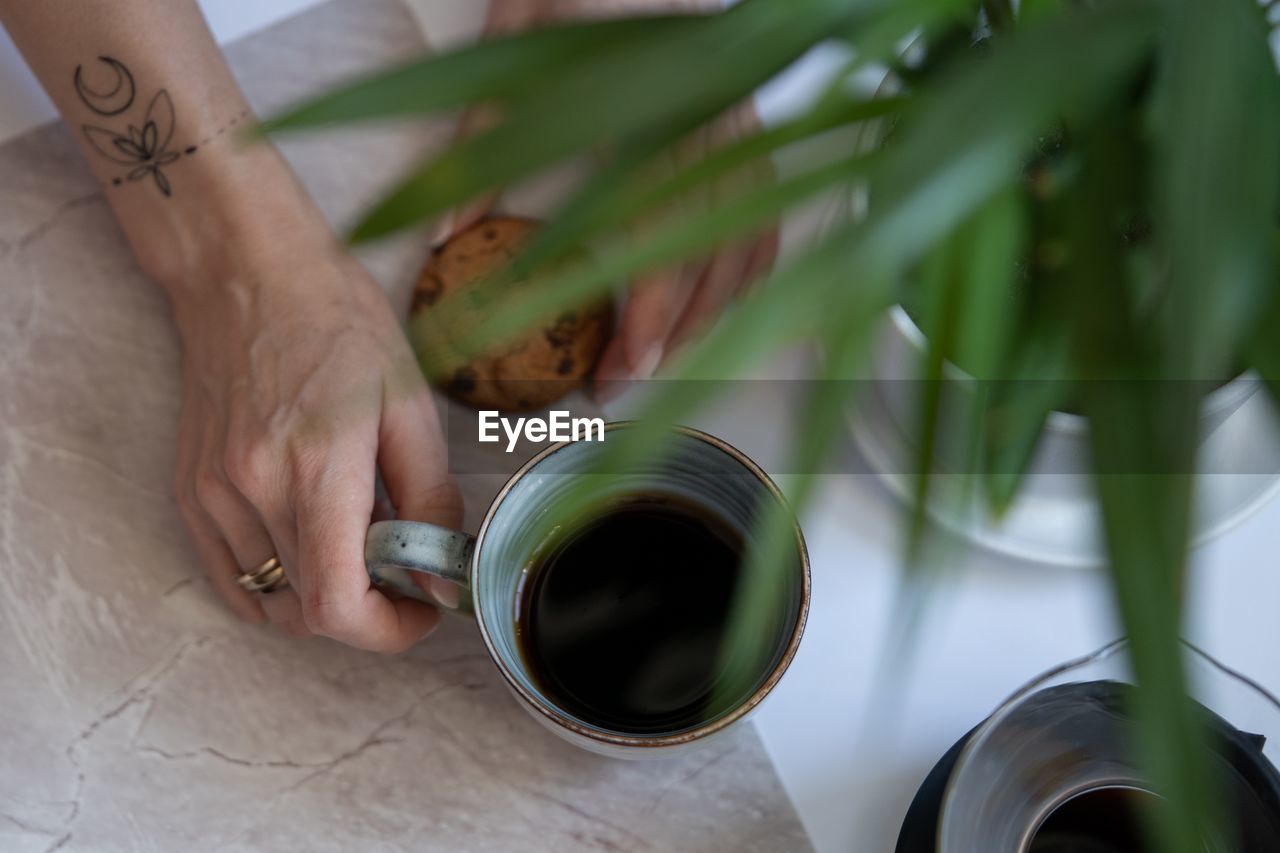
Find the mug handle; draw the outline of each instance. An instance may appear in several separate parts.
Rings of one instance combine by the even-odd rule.
[[[366,536],[365,555],[366,566],[373,583],[378,587],[392,589],[405,596],[468,613],[473,612],[469,579],[469,569],[476,539],[465,533],[429,523],[396,520],[374,522]],[[444,579],[459,586],[459,600],[455,606],[436,600],[412,581],[408,572],[420,572]]]

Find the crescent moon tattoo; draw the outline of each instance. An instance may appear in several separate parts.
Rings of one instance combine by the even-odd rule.
[[[77,94],[85,105],[94,112],[103,116],[113,116],[124,112],[133,104],[136,91],[133,77],[126,65],[111,57],[99,55],[98,60],[108,65],[115,71],[116,79],[113,88],[109,91],[94,91],[82,80],[82,66],[77,65],[74,75],[74,83]]]
[[[109,90],[92,88],[84,82],[82,66],[76,65],[74,73],[74,88],[81,101],[97,115],[114,119],[110,121],[95,121],[81,125],[87,146],[110,163],[125,167],[109,178],[110,187],[119,187],[136,182],[151,182],[163,197],[170,197],[174,191],[167,169],[182,158],[193,156],[251,115],[247,106],[201,139],[180,139],[183,135],[178,129],[174,102],[166,88],[161,88],[139,100],[134,77],[123,63],[109,56],[98,56],[97,60],[114,71],[115,79]]]

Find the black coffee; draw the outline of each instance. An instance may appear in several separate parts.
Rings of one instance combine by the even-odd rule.
[[[608,730],[633,734],[670,733],[695,727],[716,715],[713,692],[721,663],[722,641],[742,563],[743,538],[721,520],[679,500],[657,498],[633,498],[606,511],[538,557],[525,576],[517,613],[517,631],[525,663],[541,690],[565,712]]]

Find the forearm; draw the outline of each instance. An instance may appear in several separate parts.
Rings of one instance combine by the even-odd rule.
[[[314,233],[316,212],[275,150],[267,144],[245,145],[238,132],[249,120],[248,105],[193,0],[40,0],[0,0],[0,20],[21,50],[82,147],[144,269],[173,295],[176,304],[192,297],[188,289],[214,279],[209,268],[226,262],[229,247],[242,254],[264,250],[294,229]]]

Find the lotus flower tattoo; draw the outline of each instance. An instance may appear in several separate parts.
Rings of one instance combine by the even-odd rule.
[[[134,167],[124,176],[128,181],[137,181],[151,175],[155,184],[165,196],[171,196],[171,184],[161,168],[180,158],[179,153],[168,150],[175,124],[174,108],[166,90],[161,90],[152,99],[140,126],[129,124],[125,133],[86,124],[82,129],[92,147],[105,157],[118,164]]]
[[[159,190],[167,197],[171,195],[171,185],[162,168],[180,158],[181,154],[168,149],[176,127],[173,103],[166,89],[161,89],[151,100],[140,124],[128,123],[124,131],[88,124],[81,127],[92,148],[112,162],[132,168],[122,177],[114,178],[113,184],[118,185],[126,181],[138,181],[150,176]],[[85,106],[99,116],[108,117],[126,116],[135,102],[137,89],[133,75],[123,63],[111,56],[99,56],[98,76],[110,72],[115,79],[105,88],[95,88],[85,79],[84,67],[77,65],[74,75],[75,91]],[[195,152],[192,146],[187,153]]]

